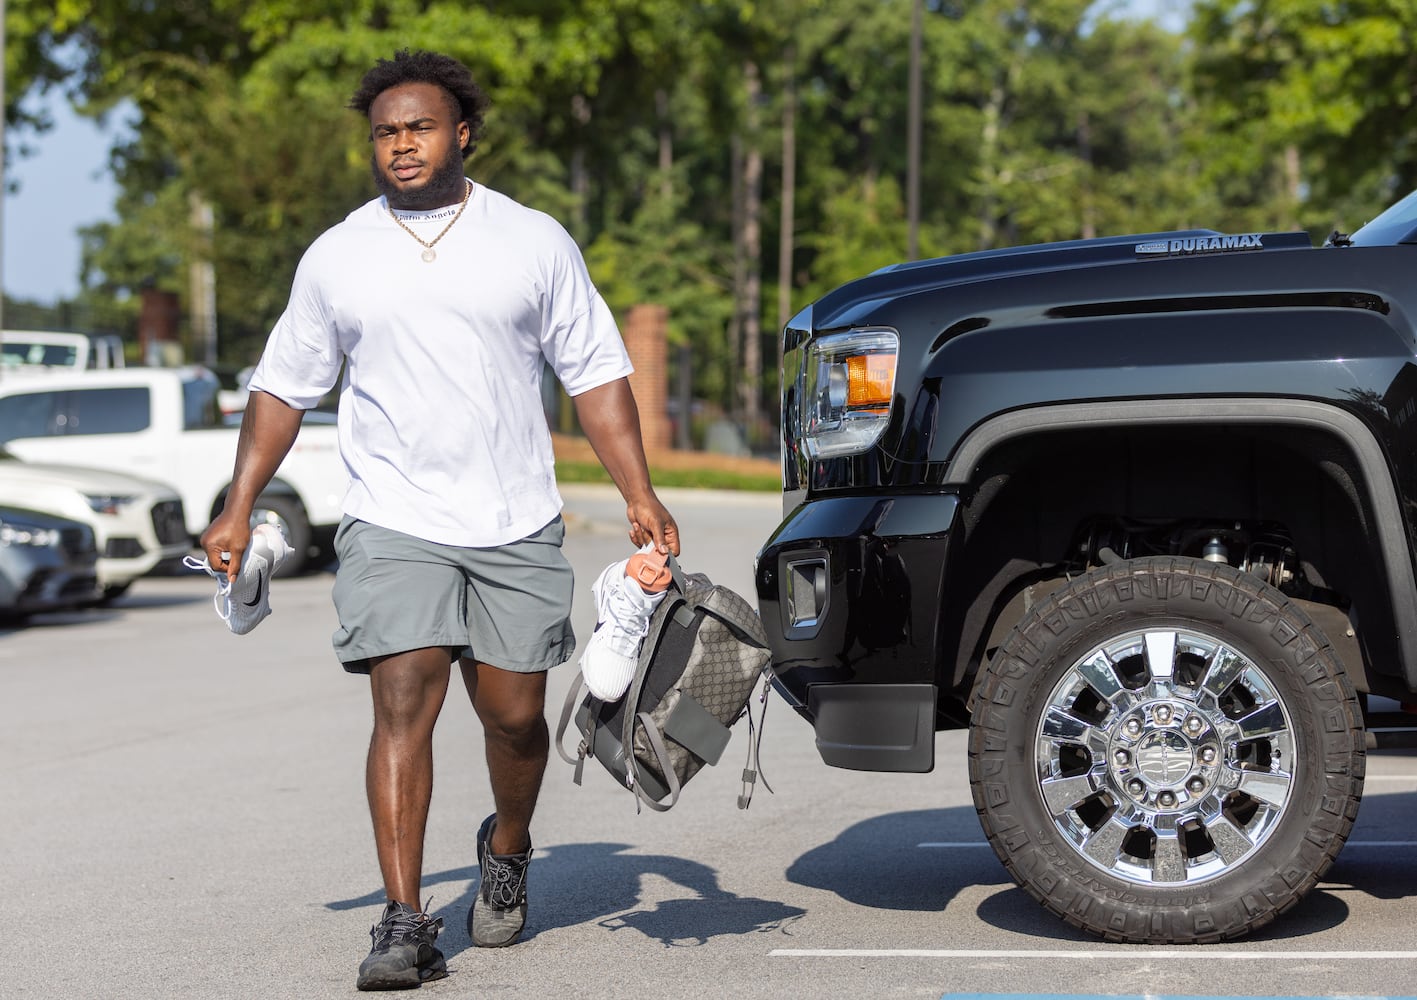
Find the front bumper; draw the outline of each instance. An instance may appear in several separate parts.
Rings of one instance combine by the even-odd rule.
[[[97,515],[92,522],[99,548],[97,571],[100,585],[105,588],[121,586],[150,573],[160,566],[172,564],[191,551],[194,542],[186,530],[182,501],[175,497],[155,502],[149,507],[134,505],[115,515]]]
[[[844,768],[884,771],[929,771],[933,765],[941,613],[946,597],[945,580],[960,502],[954,494],[910,494],[881,497],[836,497],[806,502],[791,512],[759,553],[756,578],[759,610],[771,646],[778,690],[815,728],[819,752],[826,763]]]
[[[73,607],[97,597],[100,591],[92,557],[72,556],[57,547],[10,547],[0,553],[0,615],[40,613]]]

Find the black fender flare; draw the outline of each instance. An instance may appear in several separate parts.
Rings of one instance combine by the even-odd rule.
[[[1362,475],[1360,486],[1374,515],[1374,523],[1393,622],[1398,632],[1395,643],[1402,660],[1401,674],[1410,690],[1417,690],[1417,600],[1401,600],[1401,595],[1417,595],[1417,584],[1401,506],[1385,452],[1369,427],[1359,417],[1340,407],[1315,399],[1241,398],[1143,399],[1066,403],[1013,410],[982,421],[962,439],[950,458],[943,485],[948,488],[966,488],[986,454],[1006,441],[1044,431],[1153,425],[1258,424],[1298,426],[1328,432],[1350,451]]]

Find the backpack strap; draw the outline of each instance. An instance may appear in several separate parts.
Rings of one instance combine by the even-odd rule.
[[[635,710],[639,706],[648,676],[648,659],[657,648],[663,630],[657,633],[652,629],[650,635],[646,637],[637,660],[635,672],[625,698],[626,711],[623,716],[621,743],[625,755],[627,783],[635,793],[638,815],[642,801],[661,811],[658,806],[643,796],[640,790],[639,769],[634,752],[634,734],[637,717]],[[687,622],[680,615],[688,608],[683,596],[685,580],[671,554],[668,561],[674,581],[665,593],[664,601],[669,603],[654,612],[662,619],[669,618],[686,627],[692,623],[692,615]],[[677,777],[670,769],[665,782],[672,782],[673,797],[677,798]],[[645,728],[651,740],[658,735],[653,724],[645,723]],[[661,762],[667,758],[667,754],[655,750]]]
[[[667,566],[670,571],[674,587],[682,594],[687,593],[687,584],[686,577],[673,554],[669,553],[667,557]]]
[[[742,776],[742,787],[738,800],[738,808],[743,811],[749,807],[754,789],[755,782],[760,778],[764,787],[771,794],[775,794],[761,770],[760,746],[765,728],[765,720],[771,685],[770,676],[766,668],[763,672],[764,682],[759,700],[761,707],[756,728],[756,737],[751,704],[746,711],[749,726],[748,743],[748,756]]]
[[[573,781],[578,786],[582,784],[584,761],[589,754],[595,723],[595,712],[588,713],[587,729],[582,738],[574,759],[567,753],[563,745],[563,739],[576,709],[589,689],[584,682],[579,669],[572,681],[567,697],[564,701],[556,732],[555,743],[558,754],[565,762],[574,766]]]
[[[640,712],[633,719],[642,727],[651,750],[663,774],[670,793],[666,803],[657,802],[643,795],[639,778],[640,764],[632,752],[633,744],[627,744],[631,751],[625,754],[629,772],[635,776],[631,786],[637,800],[637,808],[642,803],[655,811],[666,812],[676,803],[681,791],[681,783],[671,763],[666,745],[648,713]]]

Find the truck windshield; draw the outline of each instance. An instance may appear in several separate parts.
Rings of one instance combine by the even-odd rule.
[[[1352,246],[1390,246],[1405,242],[1417,242],[1417,191],[1414,191],[1384,211],[1353,234],[1351,238]]]

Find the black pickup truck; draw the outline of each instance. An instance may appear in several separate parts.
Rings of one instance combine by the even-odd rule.
[[[824,762],[873,771],[932,771],[936,731],[968,728],[968,771],[982,828],[1014,880],[1063,920],[1109,940],[1156,943],[1208,942],[1243,936],[1293,907],[1335,860],[1356,818],[1368,750],[1417,745],[1417,641],[1417,193],[1355,232],[1315,246],[1305,233],[1172,232],[986,251],[889,267],[832,291],[788,322],[783,335],[782,438],[785,518],[757,557],[756,586],[779,692],[812,724]]]

